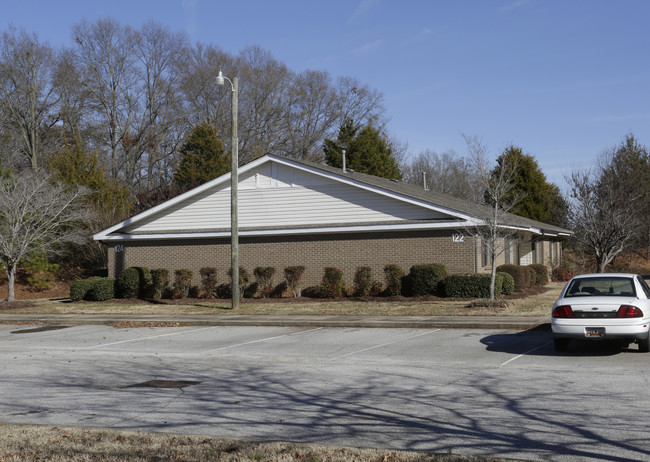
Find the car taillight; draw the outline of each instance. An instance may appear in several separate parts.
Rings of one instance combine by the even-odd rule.
[[[574,317],[574,314],[570,305],[563,305],[561,306],[555,307],[552,312],[552,317],[557,318],[565,318]]]
[[[643,312],[638,308],[634,306],[626,305],[622,305],[619,309],[617,315],[617,317],[643,317]]]

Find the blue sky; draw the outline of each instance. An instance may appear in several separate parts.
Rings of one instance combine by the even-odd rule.
[[[388,133],[409,145],[409,153],[416,154],[427,148],[441,153],[452,149],[463,156],[467,151],[461,133],[480,136],[495,158],[507,145],[514,144],[535,157],[549,179],[563,188],[563,175],[572,168],[590,165],[604,149],[619,144],[626,134],[633,133],[642,144],[650,145],[650,2],[645,0],[348,0],[233,0],[119,0],[105,1],[83,0],[33,0],[24,2],[0,0],[4,25],[23,27],[54,46],[69,45],[72,26],[84,19],[91,21],[109,16],[137,28],[150,18],[188,36],[194,42],[211,43],[234,55],[249,45],[258,45],[270,51],[274,57],[296,71],[311,69],[328,71],[333,77],[352,76],[383,93],[389,118]]]

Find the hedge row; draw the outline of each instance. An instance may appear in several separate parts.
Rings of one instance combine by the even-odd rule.
[[[527,266],[523,266],[508,264],[497,266],[497,271],[510,274],[514,280],[514,291],[521,291],[534,286],[544,286],[549,282],[548,269],[544,264],[532,264]]]
[[[353,289],[345,291],[343,270],[332,267],[325,268],[320,286],[305,289],[305,294],[309,296],[331,298],[345,295],[426,296],[432,295],[462,298],[489,298],[490,274],[447,275],[446,265],[438,264],[412,265],[407,275],[398,265],[387,265],[384,269],[385,284],[374,280],[370,267],[358,267],[355,274]],[[217,269],[209,267],[200,269],[201,286],[192,286],[193,271],[182,269],[174,272],[174,281],[170,281],[169,271],[165,269],[150,269],[141,267],[126,268],[116,279],[96,277],[72,282],[70,289],[70,297],[73,301],[82,300],[105,300],[113,298],[231,298],[230,284],[217,284]],[[285,281],[274,287],[272,280],[277,270],[272,267],[257,267],[253,272],[256,281],[250,284],[248,272],[242,266],[239,270],[241,294],[246,297],[258,295],[262,297],[274,296],[280,298],[288,289],[297,297],[301,296],[301,277],[305,270],[304,266],[292,266],[284,269]],[[516,290],[522,290],[533,285],[545,285],[548,281],[548,271],[544,265],[517,266],[513,265],[501,265],[497,269],[495,284],[495,295],[510,294]]]
[[[444,283],[446,296],[457,298],[489,298],[490,292],[491,274],[468,274],[464,275],[448,275]],[[495,276],[495,286],[494,291],[495,295],[509,295],[513,293],[514,289],[514,280],[510,274],[503,272],[497,272]]]
[[[109,300],[115,298],[115,279],[111,278],[91,277],[92,278],[74,281],[70,284],[70,297],[72,301],[86,300],[91,301],[98,301]]]

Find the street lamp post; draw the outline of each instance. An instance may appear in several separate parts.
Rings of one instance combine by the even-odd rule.
[[[231,105],[232,111],[232,127],[231,150],[231,264],[232,298],[231,305],[233,310],[238,308],[240,296],[239,273],[239,253],[238,230],[238,140],[237,129],[238,107],[238,78],[235,77],[231,80],[224,76],[220,70],[216,79],[217,85],[224,85],[226,80],[231,83],[232,93]]]

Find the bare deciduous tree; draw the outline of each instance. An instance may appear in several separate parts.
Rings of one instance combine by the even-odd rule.
[[[613,261],[635,238],[641,223],[639,214],[635,208],[635,201],[627,188],[620,187],[616,179],[605,174],[606,170],[599,167],[596,171],[592,170],[582,171],[575,169],[565,178],[570,188],[568,195],[570,203],[569,214],[569,220],[574,232],[574,238],[580,246],[590,251],[595,255],[598,272],[604,272],[607,265]]]
[[[138,129],[137,157],[144,159],[141,171],[145,172],[140,189],[149,190],[160,184],[159,178],[168,170],[173,168],[174,164],[168,161],[178,158],[175,154],[183,136],[183,123],[181,97],[179,90],[181,77],[181,70],[177,63],[178,50],[188,49],[187,38],[182,34],[175,34],[155,22],[147,22],[136,35],[135,55],[139,64],[137,71],[140,90],[137,109]]]
[[[321,144],[330,133],[337,123],[339,116],[337,109],[337,96],[328,73],[317,71],[306,71],[294,76],[289,94],[290,99],[288,107],[287,138],[286,155],[300,159],[319,162],[324,160]]]
[[[134,52],[135,40],[133,31],[128,27],[121,26],[113,19],[103,19],[94,24],[84,22],[74,27],[73,34],[76,45],[75,56],[77,69],[81,73],[83,84],[88,91],[89,105],[93,110],[95,123],[99,137],[97,145],[107,149],[109,170],[114,178],[122,178],[127,185],[132,185],[137,171],[133,154],[138,136],[135,115],[137,94],[136,75],[134,64]]]
[[[487,158],[487,149],[476,136],[463,135],[474,168],[477,176],[477,190],[474,195],[481,198],[475,214],[480,219],[471,233],[481,244],[491,264],[490,300],[495,300],[496,259],[506,250],[505,243],[507,238],[513,236],[514,232],[508,225],[512,224],[512,216],[509,212],[516,204],[519,198],[512,195],[513,182],[517,168],[517,164],[505,163],[500,164],[495,168],[490,168]]]
[[[403,168],[404,175],[403,180],[408,183],[421,185],[426,189],[430,189],[448,194],[452,196],[477,202],[481,200],[483,193],[482,190],[477,197],[475,193],[480,189],[476,183],[479,177],[473,169],[473,163],[466,158],[459,156],[453,151],[446,152],[440,155],[433,151],[428,149],[422,152]],[[426,180],[426,185],[422,182]]]
[[[58,120],[58,113],[55,109],[58,102],[53,80],[55,64],[53,51],[50,47],[39,42],[35,35],[12,27],[2,34],[0,41],[0,104],[7,131],[15,135],[18,141],[19,151],[33,170],[38,170],[43,149],[43,141],[47,133]]]
[[[65,243],[79,243],[88,238],[82,225],[89,213],[82,205],[79,199],[82,194],[79,190],[72,192],[54,184],[49,176],[44,176],[29,170],[17,175],[0,179],[0,263],[8,278],[8,301],[13,301],[16,297],[14,288],[17,266],[21,259],[28,259],[35,250],[47,253],[59,251]]]
[[[269,153],[281,153],[287,151],[287,127],[289,107],[289,93],[291,85],[292,74],[286,66],[273,58],[269,52],[255,46],[246,49],[242,52],[238,60],[240,73],[239,128],[241,132],[239,137],[240,141],[240,161],[245,163]]]
[[[383,95],[379,92],[362,83],[355,78],[345,77],[340,77],[337,81],[336,89],[339,108],[339,119],[336,128],[344,124],[346,120],[353,120],[360,126],[372,125],[381,130],[383,129],[386,121],[384,117],[385,112],[385,108],[383,104]]]

